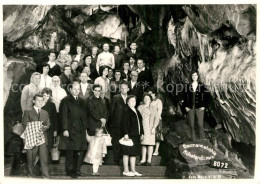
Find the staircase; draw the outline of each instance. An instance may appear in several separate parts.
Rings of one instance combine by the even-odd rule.
[[[152,166],[136,166],[136,171],[143,174],[143,176],[139,177],[127,177],[123,175],[122,176],[123,169],[122,160],[119,166],[117,166],[113,165],[113,151],[108,149],[108,153],[105,160],[105,164],[101,166],[100,166],[99,170],[100,176],[92,176],[92,165],[87,164],[83,163],[81,167],[81,172],[85,173],[87,175],[83,177],[79,177],[79,179],[121,179],[125,178],[130,179],[165,179],[167,178],[166,171],[166,167],[162,162],[162,160],[160,156],[153,156],[152,161]],[[56,164],[49,164],[49,173],[52,179],[71,179],[71,177],[66,175],[66,171],[65,164],[66,160],[65,157],[61,157],[58,163]],[[140,159],[138,156],[136,162],[138,163]]]

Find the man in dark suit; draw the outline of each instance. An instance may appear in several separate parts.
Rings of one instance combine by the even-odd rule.
[[[153,87],[154,82],[152,74],[150,70],[146,68],[143,60],[142,59],[138,59],[137,62],[138,69],[136,70],[138,73],[138,81],[143,87],[144,92],[148,87]]]
[[[91,96],[92,96],[93,92],[92,91],[92,84],[88,83],[88,78],[89,80],[87,73],[83,73],[85,72],[81,73],[79,78],[81,82],[80,85],[80,89],[79,98],[83,99],[85,102],[87,98]]]
[[[80,99],[78,96],[80,92],[80,83],[75,81],[71,86],[70,91],[71,94],[66,97],[61,101],[60,108],[60,117],[62,125],[61,124],[63,134],[63,138],[65,138],[66,154],[66,167],[68,175],[73,178],[77,178],[79,176],[84,176],[85,174],[80,172],[81,164],[83,160],[83,154],[86,149],[87,151],[86,131],[87,133],[87,119],[85,109],[85,104],[84,100]]]
[[[124,54],[123,56],[121,52],[120,54],[120,48],[117,44],[114,48],[114,54],[113,52],[115,64],[115,69],[120,69],[122,68],[123,60],[125,59]]]
[[[122,137],[123,136],[121,130],[122,118],[124,114],[123,113],[124,108],[127,107],[126,101],[127,95],[127,93],[129,90],[127,82],[123,82],[120,86],[120,91],[121,93],[116,95],[113,97],[110,109],[111,118],[110,127],[110,132],[112,137],[112,141],[114,153],[114,163],[115,165],[119,165],[119,161],[121,156],[121,150],[120,152],[121,145],[120,147],[119,141]]]
[[[99,127],[104,127],[106,124],[108,117],[108,107],[107,109],[108,101],[107,102],[106,98],[101,98],[100,95],[102,88],[102,86],[98,84],[94,84],[92,88],[93,94],[95,95],[93,95],[87,99],[87,106],[88,116],[89,134],[90,136],[94,136],[95,134],[95,129]]]
[[[69,91],[69,87],[71,84],[73,80],[73,76],[71,74],[71,66],[69,65],[65,65],[64,68],[64,72],[59,76],[61,81],[61,86],[66,92],[67,94],[71,93]]]
[[[22,123],[26,131],[29,131],[31,130],[27,129],[29,130],[26,129],[27,126],[31,126],[33,124],[29,125],[29,124],[34,122],[35,121],[42,121],[43,123],[42,131],[44,132],[44,139],[45,137],[44,143],[39,144],[41,145],[35,144],[36,145],[27,144],[27,140],[26,139],[31,139],[32,137],[29,136],[25,138],[25,149],[27,154],[27,161],[28,173],[29,177],[35,177],[34,164],[35,159],[38,153],[39,155],[39,160],[40,158],[42,177],[45,178],[49,178],[48,167],[48,160],[47,141],[48,143],[47,137],[47,133],[46,131],[50,126],[49,116],[47,111],[41,109],[42,106],[44,102],[44,97],[40,94],[36,94],[33,99],[34,106],[33,106],[32,110],[27,110],[25,111],[23,116]],[[32,132],[30,133],[36,132],[36,127],[31,127]],[[29,135],[29,132],[27,132],[27,135]]]
[[[133,56],[135,56],[137,59],[141,57],[141,52],[137,51],[137,44],[134,42],[133,41],[130,45],[130,49],[126,54],[127,57],[129,58]]]
[[[132,71],[131,74],[131,81],[128,82],[129,91],[128,94],[131,95],[135,95],[137,98],[136,103],[136,107],[137,105],[137,108],[140,103],[142,99],[143,93],[143,88],[138,81],[138,72],[136,71]]]

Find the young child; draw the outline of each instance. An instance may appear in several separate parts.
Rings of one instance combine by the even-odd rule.
[[[83,161],[88,163],[93,164],[93,171],[92,175],[94,176],[98,176],[100,175],[98,172],[99,165],[102,165],[102,158],[106,156],[104,155],[107,154],[107,150],[105,140],[102,136],[103,132],[103,129],[101,128],[96,128],[95,131],[95,136],[89,136],[88,134],[86,135],[87,141],[88,143],[89,141],[89,145],[87,153]]]

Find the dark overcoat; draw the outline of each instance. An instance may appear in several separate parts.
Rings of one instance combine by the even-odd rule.
[[[61,139],[64,139],[65,145],[66,146],[64,146],[66,150],[87,150],[86,132],[87,128],[87,117],[84,100],[78,98],[78,100],[76,100],[71,94],[66,97],[62,99],[60,106],[59,113],[60,111],[60,121],[62,129],[62,133]],[[63,131],[66,131],[64,130],[68,130],[69,134],[69,138],[63,137]],[[60,149],[64,149],[62,145],[59,146]]]

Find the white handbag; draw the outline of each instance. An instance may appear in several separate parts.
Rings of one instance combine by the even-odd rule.
[[[107,133],[103,133],[102,136],[102,137],[106,138],[105,139],[106,146],[112,146],[112,138],[105,127],[103,127],[106,132]]]
[[[133,146],[134,145],[132,139],[125,140],[124,136],[123,139],[122,137],[119,141],[120,144],[127,146]]]

